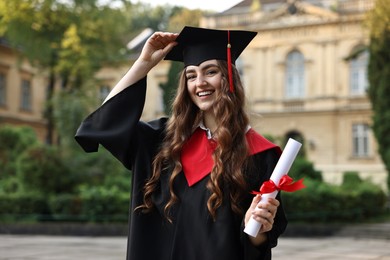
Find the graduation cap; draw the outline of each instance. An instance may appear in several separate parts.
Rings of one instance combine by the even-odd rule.
[[[182,61],[185,66],[194,65],[198,66],[198,65],[207,60],[215,59],[227,61],[228,65],[230,91],[234,92],[232,73],[232,65],[251,41],[256,36],[257,32],[236,30],[220,30],[185,26],[176,39],[177,45],[166,55],[165,60]]]

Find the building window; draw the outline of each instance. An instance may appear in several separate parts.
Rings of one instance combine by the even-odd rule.
[[[362,95],[366,94],[366,91],[368,87],[367,68],[369,55],[367,50],[364,51],[359,53],[357,56],[350,60],[350,93],[353,95]]]
[[[6,78],[4,74],[0,73],[0,106],[6,106]]]
[[[305,67],[304,56],[298,51],[294,51],[289,53],[287,57],[286,68],[285,96],[287,98],[304,98],[305,82],[304,83],[305,76]]]
[[[31,111],[32,109],[32,95],[31,82],[32,81],[23,79],[22,81],[21,90],[21,103],[20,105],[22,110]]]
[[[354,124],[353,127],[352,132],[353,130],[352,136],[353,140],[353,156],[356,157],[367,157],[369,154],[369,126],[366,124]]]
[[[110,87],[105,85],[106,86],[101,86],[99,90],[99,97],[98,97],[100,102],[103,103],[106,98],[110,92],[111,90],[111,88]]]

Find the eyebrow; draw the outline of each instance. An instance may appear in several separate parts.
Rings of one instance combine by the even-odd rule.
[[[213,67],[219,68],[220,67],[216,64],[208,64],[203,67],[201,67],[202,72],[203,71]],[[186,69],[185,73],[187,74],[188,73],[194,73],[195,71],[195,69],[191,69],[190,67],[190,69]]]

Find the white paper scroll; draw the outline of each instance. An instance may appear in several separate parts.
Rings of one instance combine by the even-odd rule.
[[[296,157],[302,144],[290,138],[287,143],[277,164],[276,165],[274,170],[270,178],[275,184],[279,184],[280,180],[283,176],[287,174],[290,169],[292,164]],[[261,227],[261,223],[258,222],[252,218],[248,222],[244,230],[244,232],[253,237],[256,237]],[[274,192],[261,195],[261,201],[258,203],[265,202],[270,198],[275,198],[279,191],[274,191]]]

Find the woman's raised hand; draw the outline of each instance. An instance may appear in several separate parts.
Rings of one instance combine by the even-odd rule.
[[[140,56],[139,61],[143,63],[149,67],[152,68],[161,61],[172,48],[177,44],[175,41],[178,35],[177,33],[159,32],[155,32],[147,41],[144,46]]]

